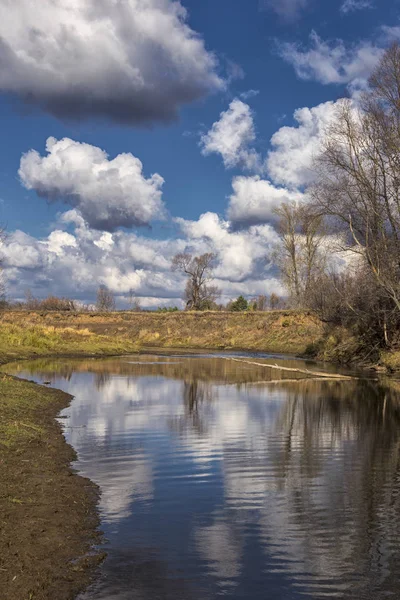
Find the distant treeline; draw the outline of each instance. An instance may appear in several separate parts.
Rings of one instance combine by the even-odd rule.
[[[25,301],[8,301],[4,299],[0,302],[0,306],[3,310],[22,311],[53,311],[62,312],[66,311],[73,312],[111,312],[116,311],[116,303],[114,295],[107,287],[101,286],[98,290],[96,303],[91,304],[87,304],[67,298],[50,295],[43,299],[36,298],[30,291],[27,291]],[[226,305],[214,302],[201,310],[230,311],[234,312],[249,311],[265,311],[283,309],[287,306],[284,299],[280,298],[275,294],[271,294],[269,297],[265,295],[260,295],[249,301],[241,295],[235,300],[229,301]],[[130,300],[128,310],[135,312],[147,311],[141,307],[139,299],[135,298]],[[165,313],[170,312],[178,312],[181,310],[176,306],[160,306],[152,311]],[[124,311],[128,309],[123,308]]]

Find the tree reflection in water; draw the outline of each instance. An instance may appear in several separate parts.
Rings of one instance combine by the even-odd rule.
[[[282,444],[274,444],[270,451],[281,504],[279,510],[266,510],[263,519],[264,533],[268,539],[282,537],[292,570],[310,570],[318,582],[328,578],[337,582],[343,593],[356,584],[360,598],[369,596],[371,586],[382,594],[391,590],[391,580],[398,569],[400,530],[400,473],[399,469],[400,413],[399,397],[388,389],[361,381],[352,383],[318,382],[306,381],[293,385],[285,384],[288,396],[275,423],[274,434],[282,439]]]

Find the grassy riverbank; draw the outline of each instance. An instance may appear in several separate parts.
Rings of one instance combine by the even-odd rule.
[[[385,350],[369,343],[345,328],[341,327],[337,327],[331,328],[327,327],[321,337],[316,343],[309,346],[307,350],[306,355],[322,362],[328,362],[336,364],[351,365],[358,367],[371,368],[389,374],[394,374],[398,375],[400,372],[400,351],[396,348],[389,350]]]
[[[0,323],[0,363],[9,362],[15,359],[19,359],[52,355],[71,355],[75,356],[86,355],[92,355],[97,356],[114,354],[119,355],[124,353],[137,351],[139,347],[138,343],[133,339],[116,335],[98,334],[85,328],[66,327],[50,325],[44,322],[40,323],[35,322],[30,319],[16,319],[11,321],[3,319]]]
[[[331,328],[309,313],[291,310],[237,313],[231,312],[183,312],[171,313],[137,312],[92,313],[20,311],[0,313],[0,363],[27,357],[59,355],[84,356],[119,355],[137,351],[142,348],[249,350],[308,356],[321,361],[359,366],[377,366],[390,372],[400,371],[400,352],[394,350],[384,352],[365,343],[351,332],[340,327]]]
[[[280,353],[303,354],[309,345],[316,344],[323,334],[323,328],[319,320],[306,313],[294,311],[275,311],[271,312],[250,312],[242,313],[222,312],[136,313],[128,312],[106,313],[6,312],[2,314],[0,324],[0,354],[6,350],[7,342],[2,341],[1,330],[8,327],[15,328],[17,341],[20,328],[31,330],[34,336],[37,327],[38,335],[36,343],[45,344],[37,351],[46,353],[50,350],[41,339],[42,333],[48,329],[51,336],[57,336],[60,331],[71,349],[84,352],[84,344],[96,353],[98,347],[105,347],[114,352],[107,344],[112,343],[117,351],[127,345],[134,348],[147,346],[165,348],[169,347],[180,348],[246,349]],[[26,345],[32,351],[32,345],[28,340],[15,348],[17,353]],[[53,345],[57,352],[62,350],[63,344],[61,340]],[[74,338],[74,349],[68,339],[69,335]]]

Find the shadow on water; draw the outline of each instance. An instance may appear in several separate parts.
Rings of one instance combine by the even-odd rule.
[[[42,360],[16,364],[6,369],[22,377],[46,380],[76,396],[63,419],[67,439],[78,452],[80,471],[98,483],[102,491],[100,509],[108,556],[93,587],[81,596],[81,600],[170,599],[205,600],[223,596],[239,599],[284,599],[317,598],[368,599],[399,598],[400,583],[400,396],[395,383],[388,384],[360,378],[349,381],[305,379],[295,374],[203,355],[199,356],[148,356],[101,360]],[[301,361],[272,360],[283,365],[303,366]]]

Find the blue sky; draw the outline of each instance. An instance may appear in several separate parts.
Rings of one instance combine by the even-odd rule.
[[[0,215],[9,232],[3,247],[9,297],[22,298],[28,286],[40,297],[54,292],[91,302],[100,283],[111,287],[123,307],[130,290],[147,306],[180,303],[183,283],[176,274],[170,274],[169,262],[175,251],[215,251],[218,259],[216,278],[224,300],[241,293],[251,295],[283,291],[267,256],[276,241],[272,212],[273,204],[303,193],[310,177],[301,154],[313,154],[334,102],[346,93],[356,98],[386,46],[400,36],[400,3],[396,0],[181,0],[122,0],[116,3],[90,0],[55,0],[45,18],[42,14],[50,0],[21,3],[0,2],[1,67],[0,72],[0,114],[3,142],[0,146]],[[106,158],[93,155],[92,147],[106,151],[110,161],[125,152],[132,155],[117,174]],[[54,141],[48,153],[45,148],[48,137],[72,142],[67,150]],[[303,113],[303,120],[293,117],[296,109],[319,107],[319,114]],[[105,185],[94,165],[98,159],[108,174]],[[271,137],[280,130],[278,146],[270,146]],[[231,119],[219,118],[231,106]],[[58,161],[68,152],[68,167]],[[19,172],[22,154],[29,153]],[[144,165],[138,172],[137,159]]]

